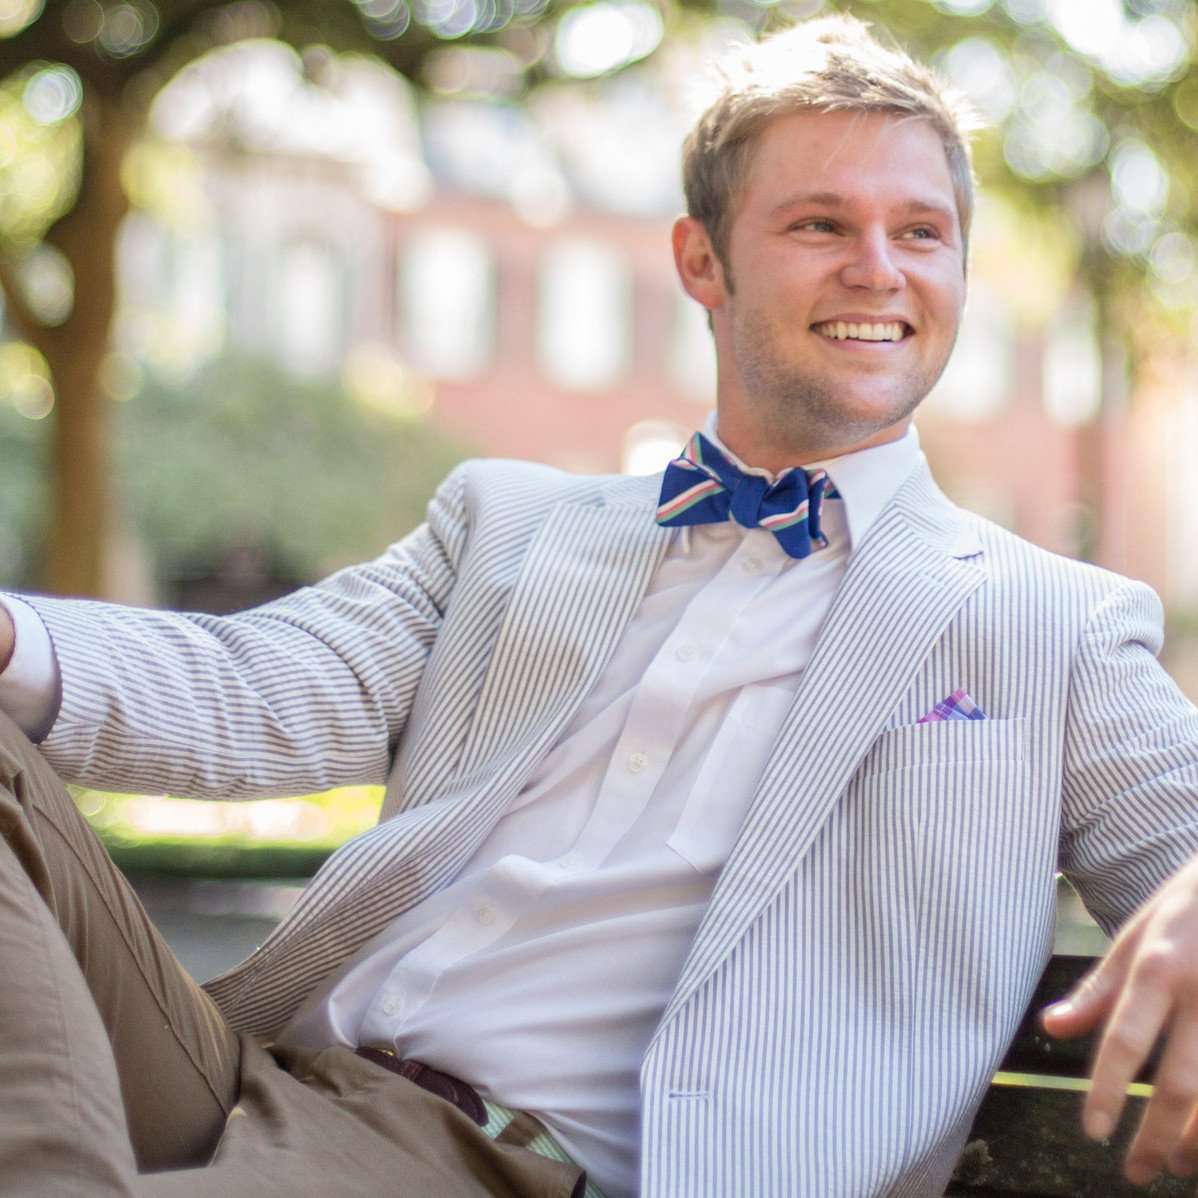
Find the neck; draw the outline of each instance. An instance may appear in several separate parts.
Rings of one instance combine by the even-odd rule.
[[[910,424],[909,418],[855,440],[850,438],[801,440],[788,438],[783,441],[760,430],[745,427],[742,423],[721,414],[718,419],[717,430],[720,440],[744,464],[776,474],[789,467],[806,466],[818,461],[825,461],[898,440],[906,434]]]

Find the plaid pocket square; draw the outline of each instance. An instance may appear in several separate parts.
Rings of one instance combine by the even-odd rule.
[[[934,708],[916,722],[920,724],[939,722],[949,720],[983,720],[987,718],[985,714],[964,689],[958,689],[936,704]]]

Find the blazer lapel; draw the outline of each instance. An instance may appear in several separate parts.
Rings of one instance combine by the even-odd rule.
[[[238,1026],[261,1033],[278,1029],[307,991],[394,917],[452,878],[476,848],[543,752],[552,744],[610,658],[619,637],[636,608],[672,535],[653,521],[657,479],[615,479],[593,500],[560,505],[535,535],[515,583],[477,705],[477,714],[458,769],[445,785],[456,801],[425,804],[347,843],[324,865],[320,884],[308,887],[294,910],[261,950],[212,986],[225,1010],[238,1010]],[[277,984],[268,991],[256,977],[270,956]],[[304,970],[289,963],[303,958]]]
[[[981,547],[956,510],[939,491],[925,468],[905,484],[852,558],[732,852],[724,868],[662,1023],[669,1019],[727,955],[792,874],[846,788],[861,761],[920,666],[961,605],[985,577],[982,567],[974,560]]]
[[[657,488],[656,478],[617,479],[606,485],[599,502],[564,504],[551,515],[531,545],[512,594],[479,697],[476,715],[458,767],[456,788],[486,774],[490,794],[507,789],[501,784],[509,775],[519,777],[544,748],[550,746],[608,662],[621,633],[635,611],[669,541],[670,533],[652,519]]]

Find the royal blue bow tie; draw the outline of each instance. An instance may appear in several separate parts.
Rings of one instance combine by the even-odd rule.
[[[742,471],[701,434],[695,433],[680,456],[670,463],[665,472],[656,517],[657,523],[667,527],[722,522],[731,517],[746,528],[761,527],[773,533],[785,551],[794,558],[803,558],[828,544],[820,529],[820,511],[823,498],[840,498],[822,469],[787,468],[771,483],[764,477]]]

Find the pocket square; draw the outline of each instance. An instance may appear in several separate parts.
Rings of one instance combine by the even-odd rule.
[[[919,719],[917,723],[921,724],[939,722],[950,720],[983,720],[987,718],[985,714],[964,689],[958,689],[935,705],[933,709]]]

